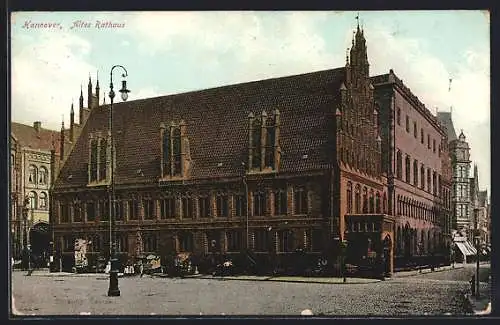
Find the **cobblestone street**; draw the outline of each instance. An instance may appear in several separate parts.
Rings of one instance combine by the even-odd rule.
[[[473,268],[467,267],[438,272],[428,273],[404,277],[395,277],[390,280],[377,282],[344,284],[332,283],[291,283],[275,281],[249,281],[191,278],[179,279],[159,278],[147,276],[142,278],[136,277],[120,278],[121,297],[107,297],[108,278],[105,274],[54,276],[47,276],[46,271],[35,272],[32,276],[25,276],[25,272],[12,272],[13,292],[17,310],[28,315],[77,315],[82,314],[103,315],[298,315],[305,309],[311,309],[315,315],[337,316],[342,315],[440,315],[444,314],[465,315],[463,294],[469,290],[468,280]]]

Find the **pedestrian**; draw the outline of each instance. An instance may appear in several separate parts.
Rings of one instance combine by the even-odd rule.
[[[144,272],[144,267],[142,261],[139,266],[140,276],[142,279]]]

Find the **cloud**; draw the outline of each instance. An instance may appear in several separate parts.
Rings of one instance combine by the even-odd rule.
[[[11,111],[13,121],[30,124],[35,120],[41,120],[43,126],[55,129],[59,128],[62,115],[65,115],[66,123],[69,119],[69,110],[72,100],[77,108],[81,79],[91,71],[96,71],[95,67],[85,61],[92,48],[90,42],[74,34],[63,32],[57,33],[39,32],[36,40],[29,37],[12,37],[12,87],[11,94],[12,102]]]
[[[142,88],[135,92],[131,92],[129,96],[129,100],[135,100],[140,99],[151,98],[160,96],[165,95],[161,93],[155,88]]]

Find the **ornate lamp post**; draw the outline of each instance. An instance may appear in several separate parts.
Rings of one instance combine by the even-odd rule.
[[[115,68],[121,68],[123,71],[122,77],[125,78],[128,76],[127,70],[121,65],[116,65],[111,68],[110,75],[110,90],[109,94],[110,102],[108,127],[109,129],[111,147],[110,180],[110,185],[108,189],[109,200],[109,219],[110,261],[111,266],[110,273],[110,279],[109,283],[108,296],[120,296],[120,292],[118,284],[118,260],[116,254],[116,244],[114,238],[115,219],[114,212],[114,200],[115,196],[114,189],[114,147],[112,127],[113,121],[113,102],[115,95],[113,83],[113,72]],[[126,80],[122,80],[122,87],[119,91],[121,94],[122,101],[127,101],[129,91],[126,86]]]

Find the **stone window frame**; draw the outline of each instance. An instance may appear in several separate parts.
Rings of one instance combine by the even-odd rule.
[[[43,191],[39,193],[38,200],[38,206],[40,210],[46,210],[48,207],[48,196],[47,192]]]
[[[28,168],[28,183],[31,184],[37,184],[38,169],[36,165],[31,164]]]
[[[227,192],[225,191],[218,191],[215,198],[216,200],[216,216],[220,218],[227,218],[230,216],[229,203],[229,196]]]
[[[288,206],[287,193],[286,188],[282,188],[278,189],[273,192],[274,196],[274,215],[277,216],[283,216],[287,215],[288,211]]]
[[[296,215],[307,215],[308,211],[308,202],[309,204],[308,192],[307,188],[304,186],[295,186],[293,189],[293,199],[294,197],[293,204],[293,214]]]
[[[262,217],[266,215],[267,202],[267,198],[266,191],[262,190],[257,190],[252,193],[253,203],[253,216],[260,217]]]
[[[160,198],[159,202],[160,206],[160,219],[162,220],[171,219],[176,217],[176,208],[175,206],[176,200],[175,196],[171,193],[168,193],[168,194]]]
[[[200,218],[208,218],[212,217],[213,213],[212,212],[211,202],[211,198],[210,194],[204,193],[205,194],[200,194],[198,197],[198,202],[199,214]]]
[[[41,166],[39,169],[38,174],[38,184],[43,185],[47,185],[48,183],[48,170],[45,166]]]

